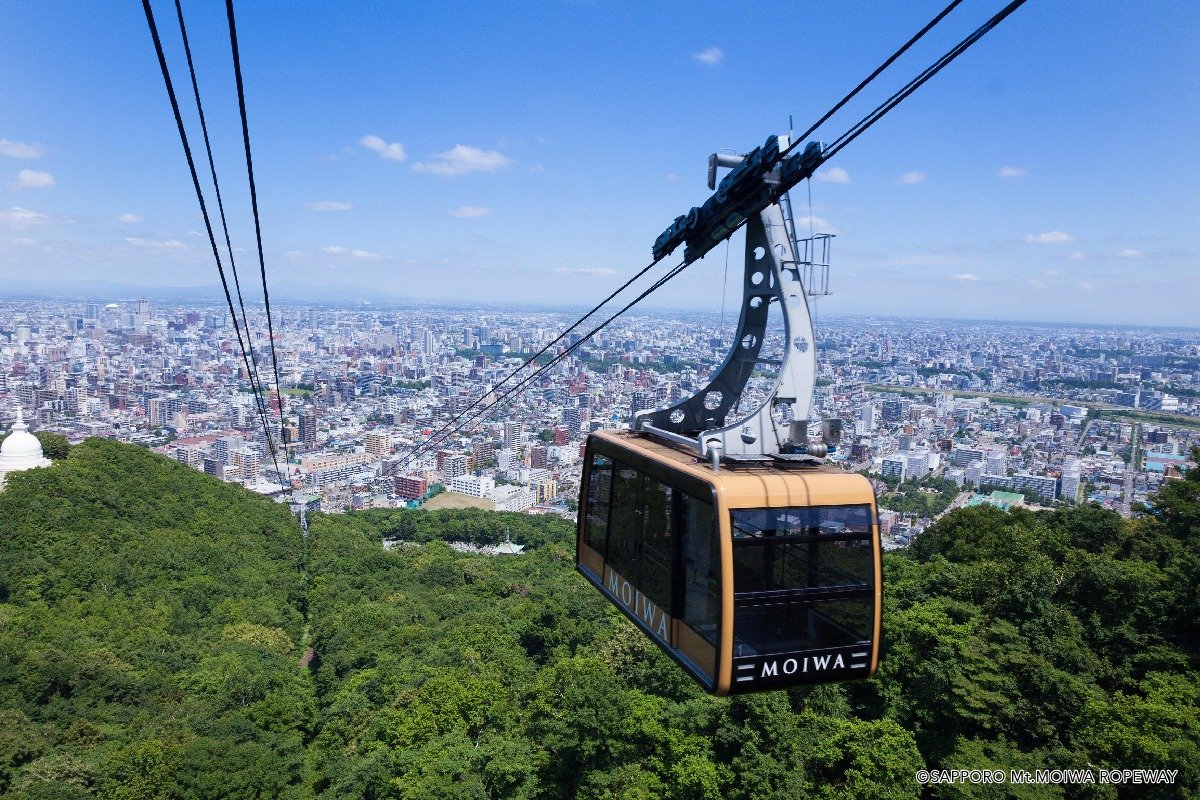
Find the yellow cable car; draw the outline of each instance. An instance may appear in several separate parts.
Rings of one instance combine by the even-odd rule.
[[[725,695],[869,677],[878,665],[882,602],[880,541],[874,491],[865,477],[820,467],[798,469],[785,462],[758,462],[714,471],[694,452],[635,433],[599,430],[587,439],[577,537],[577,569],[711,694]]]

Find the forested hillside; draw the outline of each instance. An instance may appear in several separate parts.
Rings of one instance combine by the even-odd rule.
[[[911,551],[886,558],[885,654],[879,675],[870,681],[730,699],[708,698],[573,572],[571,527],[562,520],[482,512],[380,512],[312,517],[307,544],[284,509],[135,448],[89,440],[52,468],[16,475],[0,497],[0,796],[18,798],[791,798],[922,797],[913,773],[921,768],[1164,768],[1180,770],[1174,786],[1124,786],[1119,797],[1200,797],[1200,680],[1197,676],[1200,563],[1200,478],[1170,482],[1145,515],[1131,523],[1101,509],[1007,513],[984,507],[955,512],[920,536]],[[1118,797],[1114,786],[956,786],[924,789],[926,797]],[[531,549],[517,558],[456,553],[439,539],[494,543],[507,536]],[[408,542],[384,551],[382,537]],[[300,666],[307,644],[315,656]]]

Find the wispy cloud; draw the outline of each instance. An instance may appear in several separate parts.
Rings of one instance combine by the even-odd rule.
[[[1015,178],[1027,176],[1027,169],[1023,167],[1004,165],[997,172],[997,176],[1001,178]]]
[[[664,181],[671,183],[678,182],[683,178],[678,174],[673,172],[669,172],[664,177]]]
[[[420,172],[427,172],[443,176],[455,176],[475,172],[493,173],[512,164],[512,160],[495,150],[487,151],[477,148],[460,144],[456,144],[452,149],[434,155],[435,161],[413,163],[412,170]]]
[[[819,171],[816,176],[818,181],[845,184],[850,182],[850,177],[846,170],[840,167],[835,166]]]
[[[4,139],[0,139],[0,155],[21,158],[39,158],[45,155],[46,149],[42,144],[30,144]]]
[[[1079,262],[1087,259],[1087,255],[1081,251],[1074,251],[1069,256],[1070,260]]]
[[[1071,243],[1076,239],[1070,234],[1058,230],[1035,234],[1028,234],[1023,237],[1025,241],[1030,243],[1049,244]]]
[[[959,273],[951,276],[953,279],[961,281],[978,281],[979,279],[975,274],[971,273]]]
[[[926,173],[915,171],[911,171],[903,174],[897,179],[896,183],[899,185],[915,185],[924,182],[926,178]]]
[[[464,205],[455,209],[450,212],[451,215],[458,218],[479,218],[488,216],[492,213],[492,209],[487,207]]]
[[[178,239],[156,240],[152,240],[136,237],[126,237],[125,242],[136,247],[147,247],[161,249],[169,249],[173,250],[184,249],[188,246]]]
[[[331,255],[346,256],[362,260],[379,260],[384,257],[380,254],[359,249],[354,249],[336,245],[321,248],[321,252]]]
[[[406,160],[407,156],[405,149],[400,142],[389,143],[379,136],[372,134],[367,134],[360,139],[360,144],[364,147],[377,153],[383,158],[400,162]]]
[[[1142,258],[1144,254],[1140,251],[1133,248],[1122,248],[1117,254],[1119,257],[1129,259],[1137,259]]]
[[[721,49],[714,46],[694,54],[693,57],[698,62],[711,66],[719,65],[723,59],[725,55]]]
[[[1081,290],[1088,291],[1092,290],[1095,288],[1094,284],[1086,282],[1082,282],[1077,284],[1076,288]]]
[[[605,268],[569,268],[561,267],[554,270],[554,272],[558,273],[579,274],[604,277],[614,276],[618,274],[616,270]]]
[[[43,188],[53,186],[55,181],[51,173],[25,169],[19,171],[16,179],[8,184],[11,189]]]
[[[1025,284],[1035,289],[1042,290],[1046,289],[1047,285],[1042,281],[1038,279],[1034,278],[1026,281]]]
[[[9,210],[0,210],[0,222],[16,228],[22,228],[29,225],[50,222],[51,218],[45,214],[13,205]]]
[[[347,211],[352,209],[352,204],[347,202],[327,201],[315,201],[307,204],[309,209],[316,212],[328,212]]]
[[[14,238],[9,240],[11,244],[22,246],[31,246],[37,243],[35,239],[24,237],[20,237],[18,238]]]
[[[141,217],[132,213],[126,213],[117,217],[117,222],[128,223],[139,223],[145,220]]]
[[[795,224],[798,230],[811,230],[815,233],[839,234],[837,230],[828,220],[815,216],[805,215],[795,218]]]

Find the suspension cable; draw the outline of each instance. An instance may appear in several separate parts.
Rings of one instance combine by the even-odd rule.
[[[440,444],[450,435],[467,426],[482,416],[486,416],[489,410],[505,401],[509,396],[523,388],[559,363],[616,319],[657,289],[676,276],[694,262],[685,260],[676,266],[626,305],[588,332],[578,341],[569,346],[532,374],[528,376],[478,411],[449,434],[439,439],[432,436],[406,457],[405,466]]]
[[[281,442],[285,447],[285,464],[286,462],[286,433],[284,423],[282,387],[280,380],[277,358],[277,349],[274,332],[266,273],[260,219],[253,168],[249,131],[235,21],[233,0],[226,0],[226,7],[244,147],[258,255],[270,345],[271,358],[276,390],[279,416]]]
[[[220,218],[243,325],[245,329],[249,352],[249,376],[256,403],[256,411],[262,425],[276,474],[281,475],[272,438],[265,402],[263,396],[262,382],[258,374],[256,354],[245,308],[221,194],[203,108],[180,0],[175,0],[175,6],[203,137]],[[234,324],[238,324],[235,315]]]
[[[157,57],[191,176],[194,190],[201,210],[207,234],[231,317],[234,322],[235,332],[248,376],[252,375],[247,344],[243,341],[241,329],[237,326],[237,313],[235,309],[207,207],[184,124],[163,49],[160,37],[149,0],[143,0],[143,7],[155,48]],[[271,440],[269,429],[265,431],[269,444]],[[252,392],[255,388],[255,382],[251,380]]]
[[[466,408],[436,431],[430,434],[428,441],[438,437],[455,423],[483,401],[486,396],[494,392],[520,372],[528,367],[555,345],[563,340],[599,310],[660,262],[659,257],[640,270],[591,309],[553,340],[547,344],[494,385],[489,391],[475,400]],[[405,457],[411,459],[420,445],[413,447]]]
[[[1028,0],[1012,0],[991,18],[955,46],[921,73],[830,144],[823,154],[824,158],[830,158],[864,132],[911,94],[1027,1]]]
[[[1024,3],[1027,0],[1013,0],[1009,4],[874,110],[839,137],[824,151],[822,161],[827,160],[850,143]],[[482,397],[419,446],[409,452],[405,465],[439,444],[455,432],[465,427],[554,366],[618,317],[694,262],[685,259],[636,298],[529,376],[489,403],[444,437],[438,435],[480,402]],[[954,0],[903,46],[819,120],[788,146],[784,153],[794,148],[933,27],[962,1]],[[599,305],[605,304],[632,282],[632,279]],[[637,274],[637,278],[651,267],[654,263]],[[573,326],[572,331],[586,316]],[[516,371],[531,363],[532,359]]]
[[[914,44],[962,2],[962,0],[953,0],[946,7],[852,90],[804,132],[793,140],[785,152],[789,151],[795,147],[797,143],[804,140],[830,118],[901,56]]]

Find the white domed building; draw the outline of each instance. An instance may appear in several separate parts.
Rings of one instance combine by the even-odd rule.
[[[0,445],[0,490],[4,487],[8,475],[15,472],[36,468],[51,466],[51,460],[44,457],[40,441],[28,431],[28,426],[24,423],[21,407],[18,405],[16,420],[7,436]]]

